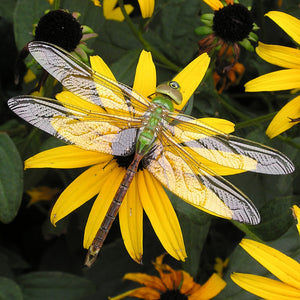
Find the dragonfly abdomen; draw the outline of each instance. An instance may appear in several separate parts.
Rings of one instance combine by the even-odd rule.
[[[134,159],[128,168],[122,181],[109,208],[99,230],[98,231],[90,247],[85,260],[85,265],[91,266],[95,260],[99,252],[102,247],[108,233],[111,227],[113,222],[117,215],[120,207],[131,183],[137,171],[139,163],[144,156],[136,153]]]

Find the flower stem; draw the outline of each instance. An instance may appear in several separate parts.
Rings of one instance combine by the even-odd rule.
[[[124,6],[123,0],[118,0],[119,6],[123,14],[126,21],[134,35],[142,45],[144,49],[151,52],[155,58],[156,58],[160,61],[166,66],[170,69],[176,71],[174,72],[178,72],[182,69],[181,68],[169,60],[162,54],[155,49],[146,41],[142,35],[141,31],[138,30],[130,18],[125,9]]]
[[[247,127],[260,124],[260,123],[265,122],[272,119],[276,114],[276,112],[273,112],[266,115],[261,116],[256,118],[247,120],[236,124],[235,128],[237,129],[241,129]]]
[[[60,8],[60,0],[54,0],[54,2],[53,9],[56,10]]]

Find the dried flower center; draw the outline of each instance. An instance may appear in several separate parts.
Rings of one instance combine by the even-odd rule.
[[[181,294],[179,290],[168,290],[168,291],[161,295],[160,300],[188,300],[188,297],[185,295]]]
[[[244,6],[240,4],[232,4],[234,5],[229,5],[219,10],[214,13],[213,25],[213,29],[216,35],[224,40],[224,41],[233,43],[241,41],[245,38],[247,38],[253,27],[253,20],[250,11]]]
[[[69,13],[62,10],[55,10],[49,12],[41,18],[36,28],[35,33],[35,40],[48,42],[56,45],[70,52],[74,50],[79,43],[82,37],[82,28],[79,22]]]

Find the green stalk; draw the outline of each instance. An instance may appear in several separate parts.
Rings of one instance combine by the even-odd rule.
[[[162,54],[155,49],[146,41],[142,35],[141,31],[138,30],[130,18],[125,9],[124,6],[123,0],[118,0],[119,5],[122,12],[126,21],[134,35],[142,45],[144,49],[151,52],[155,58],[156,58],[160,61],[166,66],[170,69],[176,71],[174,72],[178,72],[182,69],[169,60]]]
[[[54,0],[53,9],[56,10],[60,8],[60,0]]]
[[[271,120],[276,114],[276,112],[275,112],[264,115],[256,118],[247,120],[236,124],[235,127],[236,129],[240,129],[251,126],[255,125],[259,125],[261,123]]]

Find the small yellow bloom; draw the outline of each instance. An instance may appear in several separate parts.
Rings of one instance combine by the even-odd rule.
[[[120,8],[121,7],[115,7],[117,3],[118,0],[103,0],[103,13],[105,18],[109,20],[113,20],[121,22],[124,21],[124,17]],[[129,4],[125,4],[124,7],[127,13],[128,14],[129,14],[133,11],[134,7],[133,6]]]
[[[94,4],[96,6],[101,7],[101,4],[99,0],[91,0]]]
[[[271,91],[290,90],[300,88],[300,50],[288,47],[276,45],[268,45],[260,42],[256,50],[257,54],[263,59],[272,64],[285,68],[285,69],[269,73],[261,76],[250,81],[245,84],[245,88],[246,92]],[[287,130],[295,125],[299,123],[300,111],[300,98],[296,97],[282,108],[271,122],[266,132],[269,137],[272,138]],[[266,15],[279,25],[296,43],[300,44],[300,21],[296,18],[282,12],[276,11],[269,11]]]
[[[58,195],[60,191],[60,189],[58,188],[52,188],[45,186],[41,186],[39,187],[31,188],[31,189],[26,191],[26,192],[31,198],[29,204],[28,202],[28,206],[29,206],[40,201],[47,201],[54,200]]]
[[[220,277],[223,277],[224,268],[225,270],[228,266],[229,260],[229,258],[226,258],[224,261],[220,258],[218,256],[215,260],[215,262],[214,269]]]
[[[265,299],[280,300],[293,300],[300,299],[300,265],[298,262],[277,250],[258,242],[246,239],[243,239],[240,244],[243,248],[246,251],[255,259],[266,268],[281,281],[271,279],[260,276],[249,274],[233,273],[230,278],[238,285],[249,292]]]
[[[119,300],[129,296],[147,300],[172,299],[184,299],[195,300],[204,299],[208,300],[211,299],[220,293],[226,285],[226,283],[220,276],[215,273],[209,278],[207,282],[202,285],[195,283],[192,277],[186,272],[182,270],[177,271],[173,269],[168,265],[162,263],[164,255],[162,255],[156,258],[156,262],[154,264],[155,268],[158,272],[160,277],[152,276],[141,273],[129,273],[125,275],[123,279],[131,280],[144,285],[144,287],[137,288],[124,293],[115,297],[109,298],[111,300]]]

